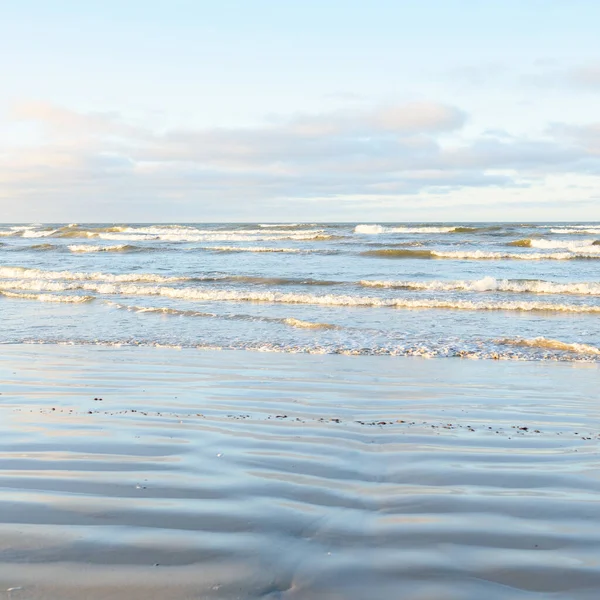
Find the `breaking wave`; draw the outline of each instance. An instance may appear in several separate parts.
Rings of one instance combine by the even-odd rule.
[[[554,228],[550,229],[550,233],[565,234],[585,234],[600,235],[600,226],[570,226],[572,227],[558,228]]]
[[[36,244],[24,249],[24,250],[43,251],[47,251],[54,250],[58,247],[56,245],[48,243],[45,243],[41,244]]]
[[[591,253],[596,252],[600,252],[600,243],[594,239],[590,239],[577,241],[537,239],[520,239],[508,244],[512,246],[537,248],[542,249],[566,249],[572,252],[586,252]]]
[[[99,281],[113,283],[131,282],[158,283],[166,283],[184,281],[194,281],[210,283],[219,282],[245,283],[263,285],[288,285],[331,286],[340,284],[342,282],[330,280],[321,280],[309,278],[294,278],[223,274],[221,275],[167,276],[151,273],[128,273],[116,274],[96,272],[50,271],[34,268],[15,266],[0,266],[0,279],[22,279],[42,281],[53,281],[57,280],[70,281]]]
[[[265,247],[248,247],[226,246],[210,246],[201,248],[204,250],[219,252],[243,252],[266,253],[303,253],[318,252],[317,250],[313,250],[297,248],[287,248]]]
[[[439,258],[470,259],[503,259],[526,260],[560,260],[583,259],[596,259],[600,258],[600,254],[598,250],[589,251],[587,247],[583,249],[578,249],[584,251],[553,253],[510,253],[477,251],[432,251],[433,256]]]
[[[67,231],[59,230],[52,234],[53,238],[65,239],[78,238],[95,238],[99,237],[99,233],[95,231],[88,231],[76,229],[70,230],[65,230]]]
[[[8,267],[2,266],[0,269],[0,279],[22,279],[47,281],[60,279],[68,281],[98,281],[119,283],[120,282],[140,282],[159,283],[181,281],[185,281],[191,279],[190,277],[182,277],[172,276],[168,277],[150,273],[137,273],[115,274],[96,272],[46,271],[40,269],[24,267]]]
[[[427,250],[412,250],[395,248],[391,249],[370,250],[362,252],[361,255],[366,256],[388,258],[411,258],[428,259],[435,258],[433,251]]]
[[[301,224],[295,223],[284,223],[280,224],[261,224],[257,225],[261,228],[267,228],[288,229],[296,229],[300,227],[314,227],[318,225],[315,223],[305,223]]]
[[[266,229],[248,230],[217,230],[211,229],[207,230],[191,229],[167,229],[163,227],[150,227],[146,228],[129,228],[117,233],[98,233],[93,234],[103,240],[124,241],[138,241],[142,240],[171,242],[175,243],[180,242],[242,242],[287,241],[324,241],[333,238],[322,230],[294,230],[276,229],[271,231]]]
[[[53,290],[81,290],[106,295],[143,296],[159,296],[174,299],[207,302],[249,302],[283,304],[303,304],[325,306],[378,307],[416,309],[449,309],[483,311],[538,311],[572,313],[600,313],[600,306],[581,304],[566,304],[531,301],[485,301],[475,302],[466,300],[387,298],[341,295],[319,295],[279,292],[280,291],[246,291],[184,287],[178,288],[163,286],[141,286],[133,284],[122,284],[95,282],[62,283],[58,282],[38,282],[25,280],[24,282],[14,281],[7,282],[3,285],[12,289],[48,289],[48,283],[54,285]]]
[[[566,343],[561,341],[542,337],[531,339],[523,339],[519,338],[513,339],[500,339],[495,342],[501,345],[507,345],[519,347],[538,348],[563,351],[580,354],[600,355],[600,348],[582,343]]]
[[[69,245],[68,248],[72,253],[84,253],[107,252],[131,252],[144,250],[144,248],[137,246],[126,244],[106,246],[82,244],[76,245]]]
[[[73,303],[80,303],[89,302],[95,298],[92,296],[59,295],[42,293],[19,293],[7,290],[0,290],[0,295],[10,298],[33,300],[44,302]]]
[[[363,234],[372,235],[390,233],[447,233],[455,231],[458,227],[451,226],[437,227],[433,226],[423,227],[412,227],[408,226],[392,227],[377,225],[360,224],[355,227],[354,232],[358,234]]]
[[[600,282],[578,282],[560,283],[541,280],[520,280],[498,279],[490,276],[477,280],[439,281],[441,280],[427,281],[377,281],[363,280],[358,283],[365,287],[413,290],[440,291],[465,291],[482,292],[493,291],[523,293],[550,294],[593,295],[600,295]]]
[[[582,248],[578,248],[577,251],[556,253],[536,253],[532,252],[514,253],[494,252],[477,250],[473,251],[448,251],[426,250],[413,250],[391,249],[371,250],[360,253],[364,256],[387,258],[418,258],[422,259],[439,258],[463,260],[503,260],[507,259],[516,260],[561,260],[584,259],[600,259],[600,246],[587,246]]]

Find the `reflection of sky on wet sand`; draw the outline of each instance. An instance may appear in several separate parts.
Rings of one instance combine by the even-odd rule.
[[[394,589],[407,589],[407,598],[416,598],[426,587],[437,598],[444,588],[504,599],[555,588],[576,599],[579,587],[600,586],[600,570],[593,550],[600,541],[597,435],[600,411],[595,402],[598,368],[536,363],[484,363],[405,359],[263,355],[146,349],[20,348],[5,348],[0,363],[0,581],[5,586],[38,584],[65,599],[89,587],[92,598],[123,586],[121,596],[159,598],[167,577],[178,579],[169,597],[180,598],[203,589],[207,598],[234,598],[241,588],[249,599],[296,589],[300,597],[351,598],[388,598]],[[92,569],[86,582],[75,572],[65,585],[60,577],[81,569]],[[46,568],[47,561],[58,561],[54,573]]]

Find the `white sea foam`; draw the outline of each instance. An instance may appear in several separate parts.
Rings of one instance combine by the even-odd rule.
[[[153,241],[176,242],[245,242],[252,241],[256,242],[288,240],[298,241],[325,240],[330,238],[323,229],[299,230],[276,229],[270,230],[263,228],[251,230],[227,230],[161,227],[146,227],[144,228],[126,228],[121,231],[104,231],[94,232],[94,235],[104,240],[121,241]]]
[[[233,342],[229,345],[215,344],[175,344],[149,340],[111,339],[104,340],[100,339],[91,340],[78,338],[66,339],[21,338],[15,341],[26,344],[67,346],[132,347],[153,347],[174,349],[193,348],[202,351],[222,351],[237,350],[268,353],[303,354],[325,355],[330,354],[353,356],[401,356],[427,358],[450,357],[473,360],[548,361],[581,362],[586,363],[599,361],[598,354],[593,351],[595,347],[589,346],[592,350],[578,352],[573,349],[551,354],[544,352],[544,348],[526,344],[512,345],[516,348],[505,352],[494,349],[463,349],[447,345],[425,344],[414,345],[409,343],[390,346],[358,347],[346,347],[334,344],[308,343],[304,344],[292,343],[284,344],[272,342]],[[526,348],[525,353],[518,348]],[[583,349],[588,345],[582,344]],[[542,352],[535,352],[536,348]],[[575,344],[566,346],[579,346]],[[497,341],[500,345],[502,340]]]
[[[260,229],[261,228],[296,228],[302,226],[314,226],[314,224],[307,224],[287,223],[283,223],[281,224],[259,224]]]
[[[581,304],[547,303],[535,301],[481,301],[477,302],[465,300],[438,299],[383,298],[345,295],[320,295],[289,293],[274,291],[259,291],[255,292],[206,288],[201,289],[192,287],[178,288],[163,286],[106,283],[98,282],[82,282],[80,283],[63,283],[65,290],[78,289],[105,295],[146,296],[160,296],[175,299],[208,302],[259,302],[279,304],[302,304],[328,306],[373,307],[381,307],[415,309],[452,309],[486,311],[495,310],[518,311],[538,311],[580,313],[600,313],[600,306]],[[35,287],[36,282],[25,281],[26,289],[45,289],[46,282],[38,282],[39,288]],[[18,289],[19,281],[5,282],[5,288]]]
[[[571,240],[565,240],[539,239],[533,238],[528,240],[530,247],[546,249],[559,248],[579,248],[583,246],[587,246],[592,245],[595,240],[591,239],[579,240],[575,241]]]
[[[550,229],[550,233],[563,234],[591,234],[600,235],[600,226],[573,226],[572,227],[558,228],[554,228]]]
[[[600,259],[599,246],[586,246],[571,252],[523,252],[515,253],[478,250],[468,251],[417,250],[394,248],[388,248],[373,250],[368,250],[362,253],[363,256],[376,257],[390,259],[433,259],[437,258],[444,259],[467,260],[559,260],[586,259]]]
[[[362,306],[404,308],[450,308],[468,310],[548,311],[557,312],[592,313],[600,313],[600,306],[547,303],[533,301],[477,302],[462,300],[417,299],[396,299],[354,296],[283,293],[274,291],[252,292],[226,290],[148,286],[101,284],[85,284],[84,289],[106,294],[137,295],[157,295],[177,299],[203,301],[259,302],[293,304],[305,304],[331,306]]]
[[[74,290],[79,290],[83,289],[82,284],[78,282],[52,281],[28,279],[5,279],[0,282],[0,289],[19,290],[27,290],[41,292],[60,292]]]
[[[266,253],[306,253],[312,251],[311,250],[296,248],[259,247],[257,246],[250,247],[228,246],[209,246],[202,249],[207,250],[221,252],[243,252]],[[312,252],[316,252],[313,249]]]
[[[126,244],[106,246],[97,245],[81,244],[75,245],[69,245],[68,248],[71,252],[76,253],[84,253],[107,252],[124,252],[130,250],[134,250],[136,247]]]
[[[578,252],[595,253],[600,252],[600,245],[594,245],[595,239],[588,239],[576,241],[562,240],[534,239],[529,240],[529,247],[543,249],[566,249],[572,252]]]
[[[543,253],[529,252],[516,253],[494,252],[478,250],[472,251],[431,251],[432,257],[459,259],[483,259],[495,260],[502,259],[527,260],[564,260],[592,258],[600,258],[598,250],[589,251],[587,246],[584,251],[580,248],[575,252]]]
[[[93,296],[81,296],[59,295],[40,293],[19,293],[7,290],[0,290],[0,295],[10,298],[34,300],[44,302],[67,303],[83,303],[93,300]]]
[[[150,273],[136,273],[114,274],[95,272],[49,271],[33,268],[0,266],[0,279],[54,280],[79,281],[101,281],[118,283],[121,282],[139,282],[160,283],[180,281],[185,281],[190,279],[190,277],[180,277],[174,276],[168,277]]]
[[[363,234],[372,235],[390,233],[447,233],[455,231],[458,227],[454,226],[437,227],[433,226],[423,227],[386,227],[379,225],[374,225],[363,224],[355,226],[354,232],[358,234]]]
[[[559,294],[588,295],[600,295],[600,282],[574,282],[562,283],[539,280],[520,280],[498,279],[489,276],[476,280],[467,280],[445,281],[441,280],[425,281],[363,280],[358,283],[365,287],[418,290],[435,291],[469,291],[478,292],[495,291],[521,293]]]
[[[600,355],[600,348],[586,344],[580,343],[568,343],[557,340],[542,337],[538,337],[533,339],[524,339],[520,338],[510,339],[511,338],[496,340],[496,343],[503,345],[508,345],[520,347],[536,348],[562,351],[580,354]]]
[[[26,238],[37,238],[48,237],[52,235],[59,230],[42,230],[30,229],[26,229],[22,231],[21,237]]]
[[[134,285],[138,283],[166,283],[186,280],[186,278],[167,278],[153,274],[128,274],[82,273],[66,271],[46,271],[21,267],[0,267],[0,279],[4,279],[2,287],[12,289],[25,289],[31,291],[59,291],[80,290],[111,295],[138,295],[161,296],[185,300],[249,302],[260,302],[338,306],[361,306],[411,308],[450,308],[470,310],[503,310],[576,312],[580,313],[600,312],[600,306],[543,303],[531,301],[477,302],[463,300],[443,299],[378,298],[346,295],[320,295],[289,293],[265,290],[255,291],[189,287],[179,288],[160,285]],[[401,287],[433,291],[444,291],[460,289],[471,291],[499,291],[594,295],[598,293],[600,284],[591,282],[561,284],[552,282],[501,280],[487,277],[480,280],[447,282],[439,281],[428,282],[408,281],[360,281],[361,285],[369,287]]]
[[[361,224],[363,225],[358,225],[354,228],[355,233],[362,234],[381,234],[386,232],[388,228],[378,225],[371,225]]]

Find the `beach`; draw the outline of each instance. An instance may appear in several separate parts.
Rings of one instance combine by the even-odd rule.
[[[13,599],[312,598],[341,599],[596,598],[600,587],[600,548],[598,363],[491,361],[148,348],[3,344],[0,364],[0,596]]]
[[[2,3],[0,41],[3,57],[0,123],[0,600],[600,600],[600,35],[600,2],[482,2],[459,0],[347,2],[207,1],[34,0]]]

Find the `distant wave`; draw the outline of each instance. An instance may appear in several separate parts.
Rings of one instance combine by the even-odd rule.
[[[527,247],[543,249],[566,249],[573,252],[585,252],[589,253],[600,252],[600,241],[595,239],[589,239],[576,241],[562,240],[534,239],[525,238],[511,242],[507,245],[521,247]]]
[[[253,229],[198,229],[184,226],[178,227],[154,226],[150,227],[129,227],[117,232],[106,232],[94,233],[101,239],[119,241],[137,241],[141,240],[173,242],[255,242],[290,240],[295,241],[324,241],[332,238],[322,229],[293,229],[277,228],[270,230],[265,228]]]
[[[28,251],[37,252],[59,250],[61,247],[50,243],[34,244],[30,246],[25,246],[8,244],[0,242],[0,246],[4,247],[12,252],[30,252]]]
[[[585,234],[600,235],[600,226],[573,226],[572,227],[558,228],[554,228],[550,229],[550,233],[563,234]]]
[[[432,251],[433,257],[442,258],[467,259],[504,259],[527,260],[561,260],[584,259],[600,259],[600,251],[595,246],[593,251],[589,250],[590,246],[575,252],[547,253],[508,253],[496,252],[474,251],[449,251],[445,252],[439,251]]]
[[[20,236],[24,238],[41,238],[50,236],[54,234],[57,230],[46,229],[40,230],[26,228],[20,232]]]
[[[63,231],[61,230],[53,233],[51,237],[56,238],[62,239],[81,238],[97,238],[100,234],[95,231],[84,231],[76,229]]]
[[[541,280],[520,280],[498,279],[491,277],[485,277],[478,280],[442,281],[372,281],[366,280],[360,281],[360,285],[366,287],[434,291],[471,291],[478,292],[495,291],[521,293],[556,294],[589,295],[600,295],[600,282],[581,282],[559,283]]]
[[[418,234],[437,233],[474,233],[500,231],[503,228],[499,226],[484,226],[480,227],[468,226],[393,226],[387,226],[364,224],[355,226],[354,232],[358,234],[373,235],[395,233],[414,233]]]
[[[271,228],[292,229],[296,229],[300,227],[314,227],[318,225],[314,223],[305,223],[301,224],[295,223],[286,224],[285,222],[281,224],[261,224],[257,225],[261,228],[265,228],[267,229]]]
[[[82,244],[78,244],[76,245],[69,245],[68,248],[72,253],[84,253],[107,252],[132,252],[145,250],[143,248],[138,246],[126,244],[106,246]]]
[[[25,249],[25,250],[42,251],[47,251],[54,250],[58,247],[56,245],[48,243],[43,243],[41,244],[37,244]]]
[[[448,233],[454,231],[457,227],[451,226],[438,227],[436,226],[414,227],[387,227],[379,225],[372,225],[362,224],[355,227],[354,232],[358,234],[363,234],[372,235],[390,233]]]
[[[478,250],[474,251],[447,251],[425,250],[414,250],[392,249],[370,250],[360,253],[364,256],[386,258],[411,258],[426,259],[439,258],[465,260],[502,260],[506,259],[523,260],[561,260],[584,259],[600,259],[600,247],[596,246],[587,246],[578,250],[584,250],[586,251],[554,253],[514,253],[492,252]],[[594,248],[593,252],[589,248]]]
[[[304,253],[311,252],[310,250],[298,248],[288,248],[266,247],[251,246],[249,247],[225,246],[208,246],[201,249],[218,252],[242,252],[265,253]]]
[[[483,226],[479,227],[465,226],[458,226],[453,229],[452,233],[470,233],[491,232],[495,232],[502,231],[504,227],[498,226]]]
[[[538,348],[563,351],[582,354],[600,355],[600,348],[582,343],[566,343],[561,341],[542,337],[531,339],[520,339],[522,338],[496,340],[496,343],[503,345],[508,345],[520,347]]]
[[[114,234],[106,233],[96,234],[99,239],[110,241],[159,241],[177,243],[225,242],[259,242],[282,241],[327,241],[334,237],[323,233],[301,233],[289,232],[283,235],[278,232],[270,232],[265,230],[259,234],[254,234],[241,232],[227,233],[213,232],[201,234],[178,235],[168,234],[153,235],[151,234],[133,235],[125,233],[116,233]]]
[[[81,226],[73,224],[56,228],[33,226],[19,226],[0,231],[0,236],[9,237],[75,239],[80,238],[130,242],[141,241],[187,242],[264,241],[289,240],[304,241],[325,241],[336,237],[329,234],[322,228],[314,228],[310,225],[261,224],[251,229],[241,228],[200,228],[182,225],[130,226],[125,225],[103,226]]]
[[[371,250],[365,251],[361,253],[364,256],[387,258],[413,258],[428,259],[435,258],[433,251],[427,250],[413,250],[392,248],[394,249],[385,248],[387,249]]]

